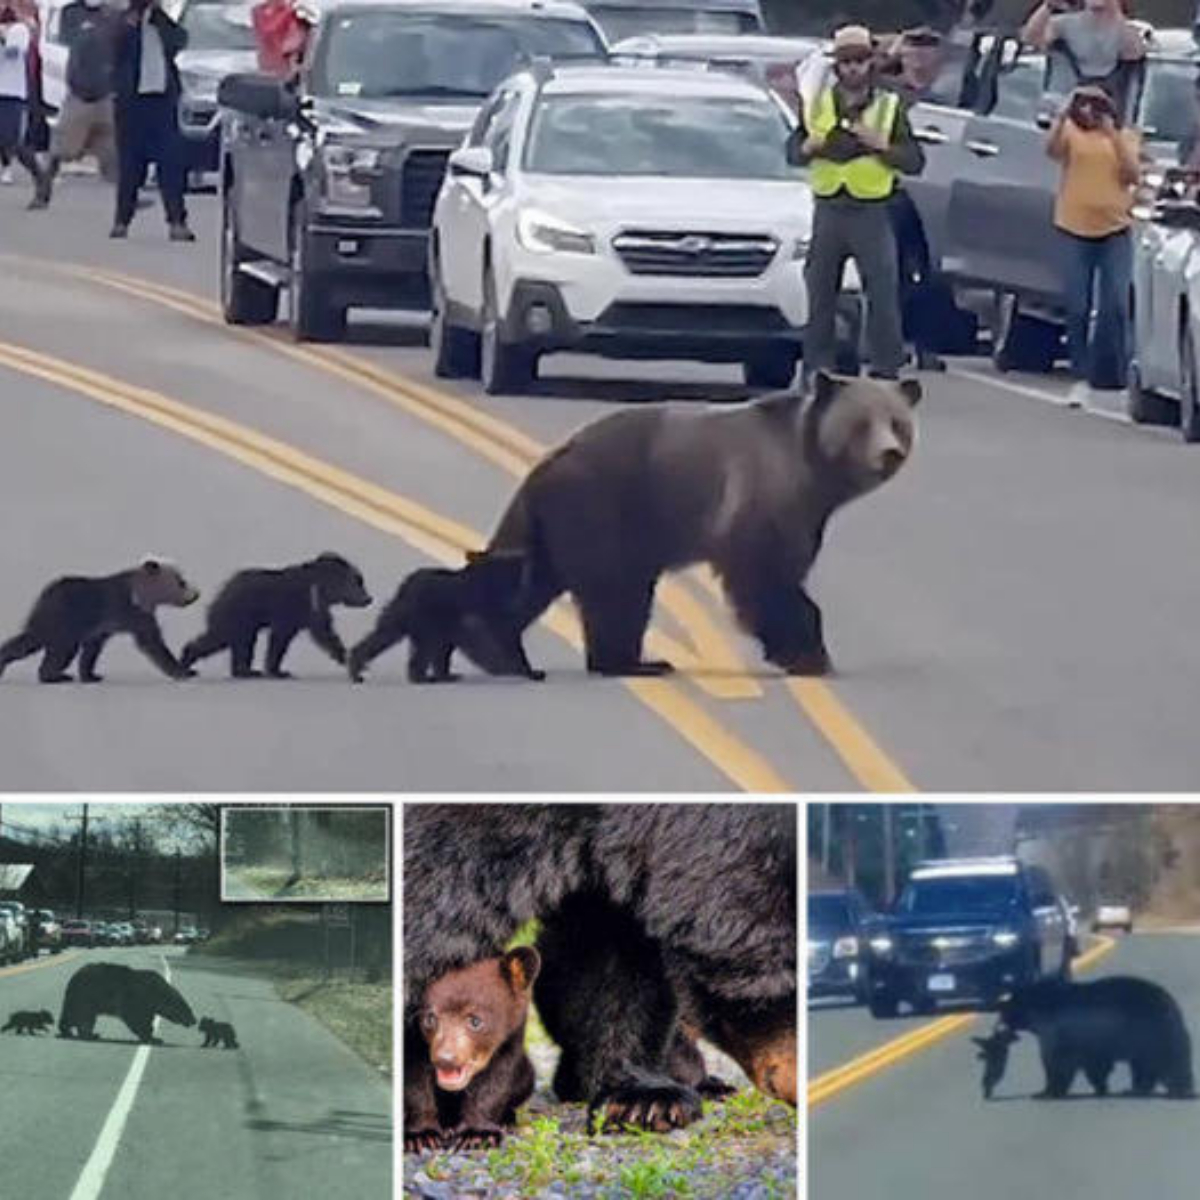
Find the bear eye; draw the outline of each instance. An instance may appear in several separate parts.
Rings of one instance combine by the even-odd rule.
[[[423,1029],[430,1030],[436,1028],[437,1022],[437,1016],[432,1012],[427,1012],[421,1015],[421,1025]]]
[[[473,1031],[479,1031],[483,1026],[483,1021],[478,1015],[472,1014],[467,1017],[467,1026]]]

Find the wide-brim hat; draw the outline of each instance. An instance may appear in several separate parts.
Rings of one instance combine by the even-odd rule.
[[[848,25],[840,28],[835,32],[828,52],[830,57],[835,59],[848,55],[874,54],[875,47],[871,32],[867,27],[859,25]]]

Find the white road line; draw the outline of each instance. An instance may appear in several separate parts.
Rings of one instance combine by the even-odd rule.
[[[147,1064],[151,1046],[142,1044],[136,1051],[128,1072],[102,1128],[94,1148],[68,1200],[97,1200],[102,1191]],[[165,958],[160,955],[166,980],[171,980],[169,967]],[[158,1018],[154,1017],[152,1029],[157,1034]]]
[[[1065,393],[1060,394],[1048,389],[1044,389],[1028,384],[1017,383],[981,372],[950,365],[947,372],[948,375],[983,384],[1044,403],[1048,403],[1058,407],[1069,407]],[[1134,424],[1127,414],[1085,405],[1081,410],[1091,415],[1126,425]]]

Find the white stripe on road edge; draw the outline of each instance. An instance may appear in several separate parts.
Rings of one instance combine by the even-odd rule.
[[[81,1173],[69,1200],[97,1200],[101,1193],[148,1061],[150,1045],[140,1045],[135,1053],[133,1060],[91,1154]],[[165,977],[170,983],[170,972],[165,957],[160,956]],[[152,1030],[156,1035],[158,1018],[154,1017]]]
[[[981,372],[950,365],[946,373],[951,376],[986,385],[1044,403],[1048,403],[1058,407],[1069,408],[1067,395],[1025,384],[1018,383]],[[1134,424],[1127,414],[1084,405],[1082,411],[1094,416],[1127,425]]]

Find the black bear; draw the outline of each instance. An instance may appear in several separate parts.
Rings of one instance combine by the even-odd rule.
[[[156,558],[147,558],[139,566],[104,577],[65,576],[49,584],[38,596],[21,632],[0,646],[0,675],[10,663],[43,650],[38,676],[42,683],[68,682],[71,678],[67,670],[78,654],[80,682],[95,683],[102,679],[96,672],[97,661],[108,639],[116,633],[131,633],[138,647],[163,673],[174,679],[188,678],[195,673],[176,660],[166,645],[154,611],[160,606],[187,607],[200,596],[172,563]]]
[[[535,466],[512,499],[487,549],[524,552],[531,562],[516,626],[523,630],[563,592],[571,593],[581,611],[588,671],[611,675],[658,674],[671,669],[670,663],[643,660],[642,644],[659,575],[705,561],[714,568],[741,624],[760,641],[766,660],[794,674],[823,674],[830,669],[820,610],[805,590],[805,579],[819,551],[827,521],[838,508],[892,478],[909,456],[914,438],[912,411],[921,394],[919,383],[842,378],[820,373],[810,403],[797,392],[777,393],[740,406],[697,411],[691,407],[648,405],[611,414],[585,427]]]
[[[527,564],[524,554],[468,552],[466,565],[461,569],[421,568],[408,575],[381,613],[372,632],[351,650],[348,667],[352,679],[359,683],[371,660],[405,638],[411,640],[407,674],[411,682],[444,682],[458,678],[449,670],[453,651],[464,639],[465,628],[470,621],[473,634],[464,652],[492,674],[517,674],[536,681],[546,678],[543,672],[532,669],[512,618]],[[490,640],[487,653],[470,654],[471,650]]]
[[[977,1046],[977,1059],[985,1064],[981,1085],[984,1100],[990,1099],[996,1086],[1004,1077],[1011,1046],[1018,1040],[1018,1035],[1009,1029],[998,1027],[986,1038],[973,1037],[971,1041]]]
[[[372,603],[361,573],[342,556],[326,552],[309,561],[278,569],[248,569],[237,572],[224,584],[209,607],[206,630],[183,649],[183,662],[187,666],[228,648],[233,678],[257,678],[253,663],[257,638],[265,628],[270,631],[266,657],[266,676],[278,679],[290,677],[281,664],[292,642],[301,630],[307,630],[312,638],[339,665],[346,663],[346,650],[334,628],[330,608],[336,604],[359,609]]]
[[[218,1046],[225,1048],[239,1048],[235,1030],[232,1024],[225,1022],[219,1022],[205,1016],[198,1022],[198,1030],[204,1034],[203,1048]]]
[[[4,1026],[0,1028],[0,1032],[6,1032],[11,1029],[18,1035],[24,1034],[33,1035],[53,1025],[53,1015],[47,1010],[18,1011],[11,1014]]]
[[[68,981],[58,1024],[59,1036],[95,1039],[95,1020],[101,1015],[117,1016],[142,1042],[159,1043],[153,1032],[153,1020],[157,1016],[186,1027],[196,1025],[195,1017],[183,996],[158,972],[108,963],[95,963],[79,968]]]
[[[1167,991],[1153,982],[1131,977],[1113,976],[1086,983],[1044,981],[1017,990],[1000,1006],[998,1028],[1014,1031],[1029,1031],[1037,1037],[1046,1079],[1042,1098],[1062,1098],[1069,1092],[1076,1073],[1082,1070],[1098,1095],[1107,1094],[1109,1076],[1116,1062],[1127,1062],[1131,1070],[1133,1095],[1150,1096],[1161,1083],[1172,1098],[1190,1098],[1194,1093],[1190,1037],[1179,1006]]]
[[[412,1062],[422,1049],[415,1009],[429,984],[448,972],[499,952],[524,922],[539,917],[552,931],[542,944],[543,969],[535,992],[540,1013],[561,1047],[566,1063],[555,1084],[584,1100],[610,1124],[658,1129],[688,1124],[702,1112],[696,1061],[678,1040],[682,1029],[705,1037],[736,1058],[760,1091],[796,1103],[796,808],[792,805],[583,805],[409,805],[405,811],[405,886],[406,1054]],[[604,978],[605,988],[570,986],[576,975],[586,981]],[[693,1082],[681,1082],[671,1072],[691,1069]]]
[[[449,972],[429,985],[418,1010],[418,1024],[428,1051],[416,1061],[405,1060],[405,1147],[411,1151],[441,1147],[461,1150],[496,1146],[502,1141],[505,1129],[515,1126],[516,1109],[532,1095],[535,1083],[533,1066],[525,1052],[525,1032],[532,987],[540,966],[539,953],[530,947],[521,947]]]

